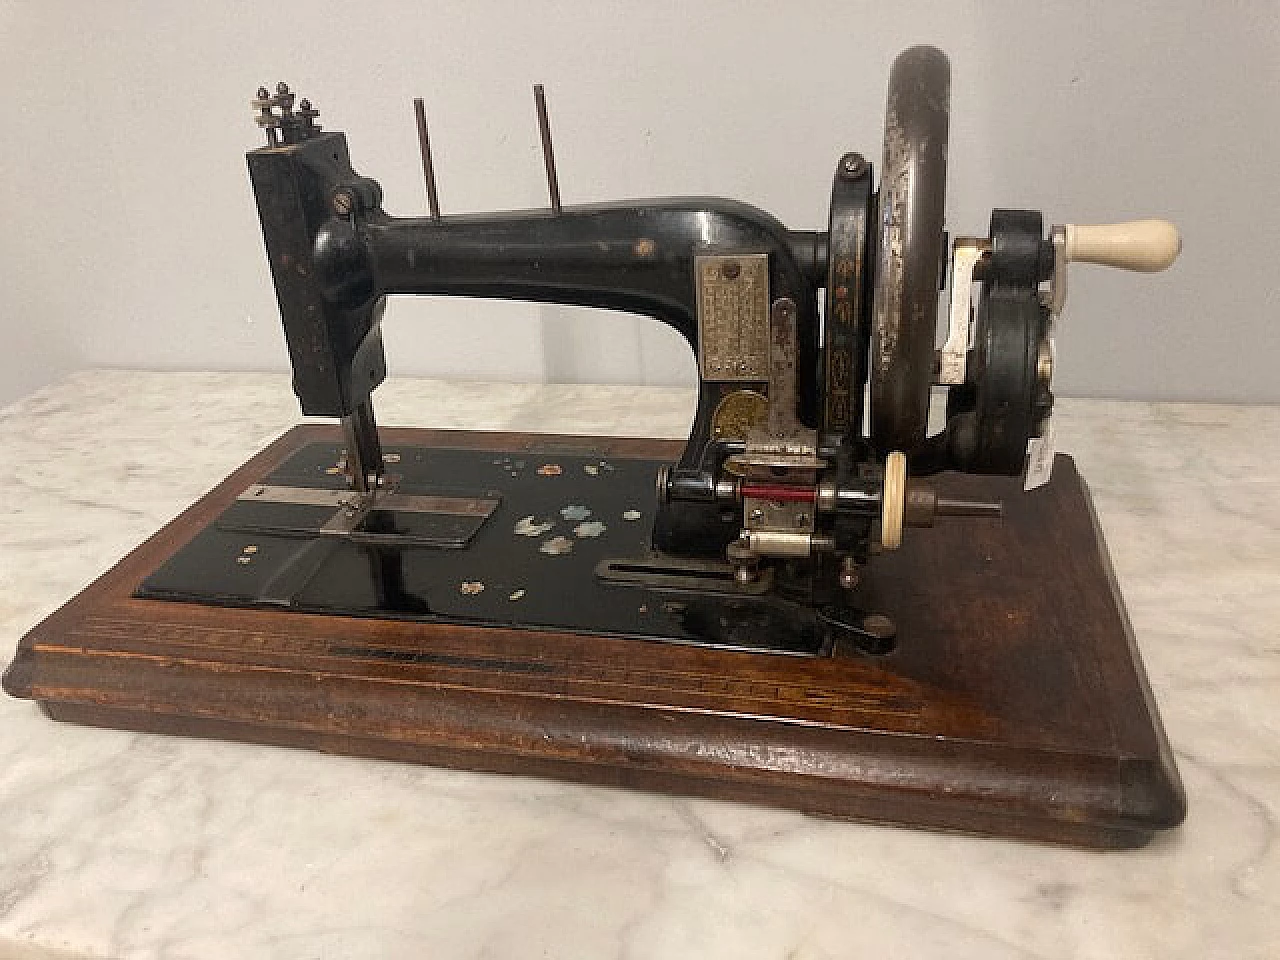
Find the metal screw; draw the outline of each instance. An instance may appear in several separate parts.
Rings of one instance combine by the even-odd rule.
[[[860,581],[860,574],[855,560],[851,557],[845,557],[842,563],[841,570],[839,576],[839,583],[842,588],[846,590],[852,590],[857,587]]]
[[[309,99],[305,98],[299,101],[298,110],[295,116],[300,119],[300,126],[297,132],[301,139],[307,139],[315,135],[320,129],[316,121],[319,116],[319,111],[315,109]]]
[[[348,216],[354,210],[356,201],[353,192],[348,189],[340,189],[334,193],[331,201],[334,212],[341,216]]]
[[[734,573],[735,581],[741,585],[746,585],[755,581],[759,576],[758,563],[759,559],[750,549],[745,540],[741,539],[728,545],[726,549],[726,558],[734,567]]]
[[[840,162],[840,170],[843,176],[850,178],[861,176],[866,166],[865,158],[859,153],[855,152],[851,152],[843,155]]]

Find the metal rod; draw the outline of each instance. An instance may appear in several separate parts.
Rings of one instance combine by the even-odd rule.
[[[560,214],[562,210],[551,135],[544,91],[542,84],[535,84],[533,88],[545,165],[552,211],[556,214]]]
[[[424,103],[423,98],[414,98],[414,106],[419,144],[430,215],[433,221],[439,221],[441,217]]]
[[[954,516],[1000,518],[1003,513],[1003,503],[998,501],[980,501],[939,497],[936,504],[936,512],[938,516]]]
[[[346,448],[346,459],[348,474],[354,489],[361,493],[368,493],[376,488],[384,470],[384,459],[370,400],[366,399],[355,406],[353,412],[341,418]]]
[[[770,309],[769,392],[768,419],[767,424],[769,433],[775,437],[793,437],[803,429],[797,418],[797,310],[795,302],[791,298],[781,297],[773,302]]]

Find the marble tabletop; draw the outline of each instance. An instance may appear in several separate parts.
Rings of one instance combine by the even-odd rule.
[[[757,807],[321,755],[302,751],[79,728],[46,720],[32,703],[0,696],[0,958],[149,958],[791,958],[1247,958],[1280,955],[1280,408],[1066,400],[1056,418],[1059,448],[1073,453],[1091,485],[1140,646],[1188,794],[1186,825],[1138,851],[1102,853],[838,822]],[[0,485],[7,491],[0,528],[0,665],[22,634],[299,417],[285,375],[169,373],[83,372],[0,411]],[[392,380],[377,395],[383,424],[680,437],[692,414],[692,391],[664,388],[470,384]]]

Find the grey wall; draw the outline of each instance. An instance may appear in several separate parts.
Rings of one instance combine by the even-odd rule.
[[[258,85],[284,78],[319,104],[323,123],[348,131],[357,168],[381,180],[391,213],[418,213],[423,204],[409,98],[422,94],[429,104],[443,205],[452,212],[541,205],[545,198],[529,85],[547,85],[565,202],[671,194],[718,194],[750,200],[797,228],[823,227],[833,161],[848,147],[879,157],[886,71],[897,49],[931,41],[952,55],[953,95],[949,225],[954,232],[983,234],[992,205],[1040,207],[1053,222],[1169,215],[1185,231],[1184,259],[1168,274],[1150,277],[1077,267],[1059,340],[1060,394],[1276,401],[1280,347],[1272,263],[1278,244],[1277,122],[1280,117],[1280,7],[1273,3],[965,3],[519,2],[425,3],[366,2],[0,3],[0,210],[0,403],[80,365],[283,370],[286,358],[242,155],[259,141],[246,102]],[[654,323],[630,317],[525,305],[415,300],[394,302],[385,321],[392,373],[470,378],[687,383],[694,367],[681,340]]]

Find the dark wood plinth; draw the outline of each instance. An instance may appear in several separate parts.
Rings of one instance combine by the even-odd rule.
[[[207,736],[764,803],[834,816],[1095,846],[1136,846],[1183,819],[1184,798],[1083,484],[1069,458],[1059,457],[1052,484],[1025,497],[1006,479],[953,477],[944,480],[955,495],[1005,497],[1003,521],[956,521],[909,532],[903,550],[874,562],[863,589],[869,603],[897,621],[900,646],[889,656],[792,657],[548,631],[448,625],[220,607],[131,597],[138,584],[225,508],[235,495],[304,444],[333,436],[327,428],[310,426],[292,430],[23,638],[3,685],[11,695],[35,699],[56,719],[181,735]],[[518,451],[535,438],[516,435],[387,430],[389,442]],[[678,444],[656,441],[540,437],[535,439],[615,458],[676,456]]]

